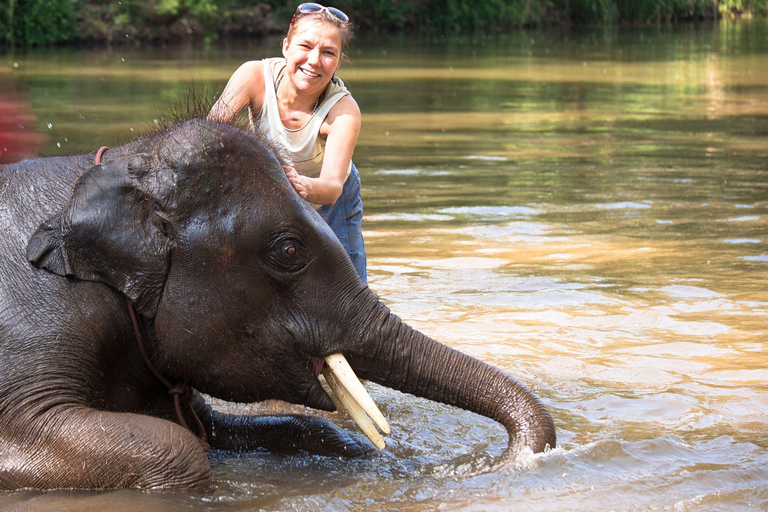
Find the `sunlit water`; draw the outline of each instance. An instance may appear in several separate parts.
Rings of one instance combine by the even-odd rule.
[[[489,419],[375,386],[370,389],[394,428],[386,450],[368,460],[347,461],[301,456],[211,454],[215,480],[211,489],[183,494],[23,492],[0,495],[0,508],[27,510],[543,510],[768,510],[768,356],[765,351],[768,315],[768,31],[765,21],[713,25],[611,30],[573,34],[522,33],[503,38],[360,41],[342,73],[364,112],[364,129],[354,158],[362,174],[371,288],[405,321],[445,343],[495,365],[524,381],[549,407],[558,430],[558,449],[544,456],[523,455],[516,463],[489,469],[506,444],[504,430]],[[22,91],[48,140],[43,154],[93,150],[140,134],[191,83],[220,85],[243,60],[279,54],[279,39],[266,42],[183,49],[36,50],[4,56],[2,72]],[[350,421],[331,415],[332,420],[353,431]]]

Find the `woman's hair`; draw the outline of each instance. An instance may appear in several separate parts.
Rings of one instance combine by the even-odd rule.
[[[342,43],[342,52],[347,48],[353,37],[355,27],[351,21],[343,22],[338,18],[330,13],[326,10],[307,13],[298,12],[295,16],[293,22],[289,27],[286,38],[289,43],[300,25],[308,21],[325,22],[333,25],[338,28],[341,35]]]

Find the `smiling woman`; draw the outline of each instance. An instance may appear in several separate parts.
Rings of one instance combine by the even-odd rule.
[[[315,206],[344,246],[362,280],[366,281],[366,257],[361,230],[362,206],[359,175],[351,160],[361,127],[360,109],[344,84],[336,75],[344,56],[343,52],[352,36],[352,27],[347,15],[338,9],[314,3],[302,3],[297,9],[283,43],[283,58],[271,58],[246,62],[235,71],[221,96],[209,113],[209,120],[229,122],[247,107],[252,129],[261,131],[277,146],[284,149],[284,169],[296,191]]]

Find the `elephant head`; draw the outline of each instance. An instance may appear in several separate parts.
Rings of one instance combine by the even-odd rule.
[[[318,378],[325,357],[343,353],[358,376],[404,392],[474,411],[503,423],[509,434],[510,455],[527,446],[537,453],[555,445],[554,422],[540,401],[516,380],[493,367],[436,342],[401,322],[359,278],[340,243],[313,208],[293,191],[274,152],[255,135],[226,125],[193,120],[141,141],[107,152],[104,163],[89,168],[76,183],[71,199],[62,212],[41,225],[28,244],[27,256],[35,266],[78,280],[101,282],[128,296],[151,329],[150,347],[157,370],[202,392],[226,400],[244,402],[278,399],[324,410],[335,409]]]

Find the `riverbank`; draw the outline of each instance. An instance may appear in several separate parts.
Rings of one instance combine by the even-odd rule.
[[[295,5],[281,0],[269,0],[255,4],[242,0],[121,0],[117,2],[102,0],[9,0],[0,4],[0,45],[25,47],[55,44],[106,43],[130,43],[136,41],[169,42],[188,40],[213,40],[221,38],[256,37],[283,31],[289,22]],[[767,16],[768,0],[571,0],[514,0],[503,2],[484,0],[445,3],[437,0],[402,0],[371,5],[363,0],[338,0],[333,3],[349,14],[363,33],[383,34],[396,32],[501,33],[521,27],[561,26],[565,27],[613,24],[666,23],[749,16]]]

